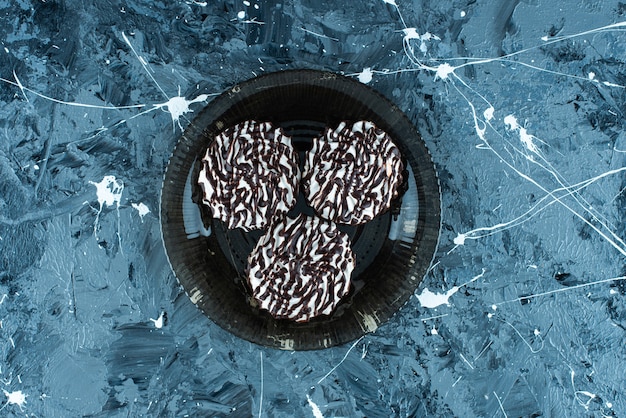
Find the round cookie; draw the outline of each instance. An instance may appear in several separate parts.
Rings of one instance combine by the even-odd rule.
[[[307,157],[302,180],[304,195],[309,203],[321,217],[343,224],[358,225],[369,221],[388,210],[392,202],[399,194],[399,188],[403,180],[404,165],[399,151],[387,133],[368,121],[358,121],[350,126],[347,122],[341,122],[335,130],[327,128],[323,136],[315,138],[312,148]]]
[[[305,322],[317,316],[331,314],[340,301],[349,291],[351,280],[351,274],[355,266],[355,258],[350,247],[350,241],[347,235],[337,229],[334,223],[301,214],[293,220],[287,217],[272,226],[260,239],[248,259],[248,280],[254,297],[260,308],[267,311],[276,319],[286,319],[298,322]]]
[[[197,180],[203,191],[203,203],[209,206],[214,217],[226,223],[230,229],[239,228],[249,231],[267,227],[275,216],[282,216],[295,205],[298,192],[299,171],[296,152],[291,144],[291,138],[285,135],[280,128],[275,128],[268,122],[258,122],[249,120],[229,128],[217,135],[208,147],[205,155],[202,160],[202,167]]]

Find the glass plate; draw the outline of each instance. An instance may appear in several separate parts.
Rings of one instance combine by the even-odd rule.
[[[357,81],[334,73],[312,70],[291,70],[267,74],[236,85],[213,100],[199,113],[182,135],[172,154],[165,175],[161,198],[161,228],[166,252],[173,271],[191,300],[215,323],[239,337],[261,345],[292,350],[320,349],[348,342],[376,329],[404,305],[414,292],[431,264],[437,245],[440,227],[440,189],[435,169],[429,153],[419,133],[399,108],[373,89]],[[315,136],[321,134],[325,127],[335,128],[341,121],[369,120],[389,134],[399,148],[407,166],[406,191],[388,212],[361,226],[339,226],[350,236],[357,263],[352,279],[353,287],[332,315],[316,318],[306,323],[278,320],[254,306],[244,273],[248,255],[262,234],[258,231],[228,230],[222,222],[211,219],[210,210],[200,203],[200,189],[196,183],[199,163],[210,141],[224,129],[249,119],[272,122],[276,126],[281,126],[292,139],[302,158]],[[313,211],[300,200],[292,213]]]

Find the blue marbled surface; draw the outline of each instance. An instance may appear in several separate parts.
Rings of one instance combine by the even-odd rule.
[[[348,417],[524,417],[626,417],[626,131],[626,3],[615,1],[440,1],[367,0],[362,2],[298,0],[293,2],[0,0],[0,390],[2,416],[65,417],[301,416]],[[213,95],[257,74],[291,68],[326,69],[359,78],[396,102],[420,130],[437,166],[442,186],[442,235],[432,269],[408,304],[388,323],[350,345],[312,352],[288,352],[262,348],[232,336],[202,315],[179,287],[167,261],[161,241],[158,215],[160,186],[169,155],[181,131]],[[109,178],[117,194],[98,195],[98,185]]]

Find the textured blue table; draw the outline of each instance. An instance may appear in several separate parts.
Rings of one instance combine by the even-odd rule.
[[[0,385],[3,416],[180,417],[184,416],[351,417],[626,416],[626,175],[626,4],[615,1],[386,1],[204,2],[28,1],[0,1]],[[345,73],[371,85],[397,103],[420,129],[439,171],[442,188],[442,234],[433,267],[410,302],[391,321],[353,344],[315,352],[288,352],[265,349],[232,336],[202,315],[176,284],[161,243],[158,213],[160,184],[171,149],[195,112],[228,86],[262,73],[289,68],[317,68]]]

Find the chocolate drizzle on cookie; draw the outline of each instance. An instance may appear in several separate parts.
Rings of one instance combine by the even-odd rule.
[[[320,216],[338,223],[356,225],[365,223],[388,210],[399,193],[399,187],[402,183],[404,166],[399,150],[386,132],[376,127],[372,122],[359,121],[351,125],[344,121],[334,130],[327,128],[324,134],[314,140],[312,149],[308,154],[302,179],[302,185],[306,199]]]
[[[220,133],[208,147],[203,159],[198,181],[203,191],[203,203],[209,206],[214,217],[226,223],[229,229],[240,228],[246,231],[266,228],[274,218],[285,215],[296,203],[299,177],[297,154],[292,145],[290,137],[286,136],[280,128],[275,128],[268,122],[258,122],[250,120],[231,127]]]
[[[305,322],[317,316],[331,314],[340,301],[349,291],[351,274],[355,266],[355,258],[351,250],[348,236],[337,229],[334,223],[301,214],[295,219],[286,218],[275,224],[262,236],[257,245],[248,258],[248,280],[254,297],[260,308],[267,311],[276,319],[287,319],[299,322]]]
[[[335,129],[327,129],[323,135],[314,139],[305,161],[302,188],[304,198],[317,214],[311,217],[301,213],[293,220],[286,214],[295,205],[300,180],[297,154],[289,137],[268,122],[262,123],[250,120],[231,127],[219,134],[207,148],[197,182],[203,190],[203,203],[210,207],[214,218],[222,220],[230,229],[240,228],[246,231],[265,229],[264,233],[248,257],[246,274],[254,305],[278,319],[306,322],[321,315],[330,315],[350,289],[355,260],[349,237],[338,229],[336,223],[355,225],[366,223],[388,210],[401,191],[405,171],[400,152],[387,133],[368,121],[361,121],[351,124],[343,122]]]

